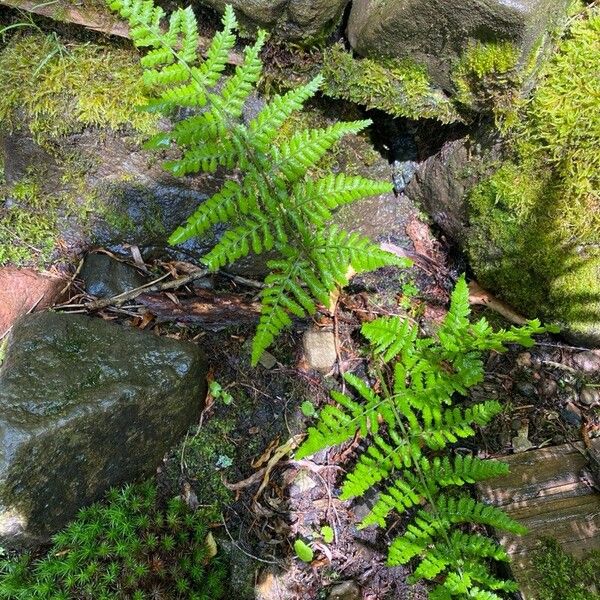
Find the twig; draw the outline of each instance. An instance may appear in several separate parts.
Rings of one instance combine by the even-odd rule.
[[[117,295],[110,298],[105,298],[94,301],[86,305],[87,311],[93,311],[101,309],[111,305],[120,305],[127,301],[135,298],[145,292],[155,292],[178,288],[195,280],[205,277],[210,272],[206,269],[200,269],[188,275],[165,283],[158,283],[170,274],[166,274],[155,280],[132,290]]]
[[[220,274],[221,274],[234,281],[243,285],[257,289],[261,290],[266,287],[264,283],[259,281],[232,274],[220,270]]]
[[[80,260],[79,264],[75,272],[70,279],[63,289],[62,289],[58,295],[59,299],[63,297],[64,295],[70,288],[80,272],[84,263],[84,259]]]

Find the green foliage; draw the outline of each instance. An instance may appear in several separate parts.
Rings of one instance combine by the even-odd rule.
[[[536,591],[536,600],[600,600],[600,551],[591,552],[581,559],[577,559],[563,550],[556,540],[547,539],[542,542],[541,547],[535,551],[534,556],[535,571],[532,576]]]
[[[425,68],[408,60],[388,59],[377,61],[370,59],[355,59],[340,43],[324,51],[323,60],[324,93],[334,98],[342,98],[370,108],[380,109],[390,114],[414,119],[433,118],[445,123],[461,120],[449,99],[443,93],[432,86]]]
[[[17,125],[16,111],[23,111],[31,132],[39,143],[47,144],[64,135],[80,131],[87,126],[108,127],[114,129],[131,127],[141,134],[149,134],[155,130],[156,117],[135,110],[136,106],[145,101],[139,85],[140,70],[134,55],[130,51],[89,43],[70,43],[53,34],[46,35],[38,31],[15,34],[0,54],[0,88],[4,91],[0,100],[0,122],[3,128],[8,130]]]
[[[523,108],[520,122],[508,136],[514,155],[472,191],[468,199],[470,206],[469,256],[479,280],[523,311],[566,323],[571,331],[587,334],[600,314],[600,159],[597,149],[600,145],[600,81],[597,75],[597,57],[600,52],[600,7],[592,5],[575,17],[555,56],[547,63],[532,97]]]
[[[109,6],[130,22],[132,39],[137,46],[151,48],[142,60],[145,84],[153,87],[155,94],[145,108],[170,114],[185,108],[193,113],[177,122],[171,131],[154,137],[147,145],[152,148],[178,146],[182,156],[165,163],[166,169],[177,176],[220,168],[237,169],[239,176],[226,182],[220,191],[205,202],[169,237],[170,244],[179,244],[195,236],[201,236],[216,226],[227,225],[227,230],[217,244],[202,260],[212,272],[251,253],[268,253],[277,257],[267,262],[270,272],[261,296],[262,313],[253,343],[252,362],[255,366],[261,355],[280,331],[291,323],[291,315],[301,317],[316,312],[318,302],[328,306],[330,293],[338,286],[346,284],[350,267],[357,273],[393,264],[406,265],[404,261],[384,252],[361,236],[326,226],[336,208],[364,197],[391,191],[391,184],[343,174],[330,174],[314,181],[308,173],[343,136],[362,131],[370,121],[340,122],[325,128],[300,130],[283,139],[278,135],[283,125],[322,85],[320,77],[281,96],[276,96],[246,125],[241,118],[244,106],[263,72],[259,55],[266,38],[265,32],[259,31],[255,44],[245,49],[243,62],[230,78],[222,78],[228,55],[235,43],[236,18],[231,7],[227,7],[223,19],[223,31],[216,34],[203,62],[197,51],[197,23],[191,8],[175,10],[165,32],[160,27],[165,12],[150,1],[111,0]]]
[[[414,579],[425,578],[439,583],[430,598],[476,598],[497,600],[501,591],[515,590],[515,583],[495,579],[488,569],[488,559],[507,560],[507,555],[496,543],[470,529],[463,531],[461,524],[474,524],[521,533],[525,529],[500,510],[474,500],[459,488],[507,472],[507,464],[470,456],[440,454],[460,439],[475,436],[475,426],[485,426],[501,409],[501,404],[493,400],[464,407],[455,404],[455,397],[467,395],[470,388],[482,381],[484,372],[483,353],[489,351],[504,352],[507,344],[533,345],[532,335],[546,330],[535,320],[522,327],[493,331],[485,319],[470,323],[467,282],[461,277],[452,295],[450,309],[434,338],[419,338],[417,326],[399,317],[382,317],[362,326],[362,333],[369,341],[378,366],[375,370],[377,385],[373,386],[352,374],[345,374],[345,380],[354,389],[356,398],[337,391],[331,392],[335,403],[324,407],[315,426],[309,428],[307,438],[295,455],[299,459],[327,447],[353,439],[358,432],[366,441],[366,448],[343,483],[341,499],[360,497],[375,486],[385,486],[371,510],[359,527],[375,524],[384,528],[390,512],[403,513],[410,510],[411,520],[404,534],[393,541],[389,549],[389,565],[405,564],[417,557],[421,560],[414,573]]]
[[[304,562],[311,563],[314,557],[314,552],[310,546],[300,539],[297,539],[294,544],[294,549],[296,554],[298,558]]]
[[[15,600],[57,599],[97,600],[163,597],[191,600],[217,600],[223,597],[225,569],[217,559],[212,559],[207,539],[208,529],[202,513],[190,511],[181,499],[175,497],[164,510],[157,507],[156,490],[151,482],[136,486],[128,486],[121,490],[110,490],[106,504],[96,504],[81,510],[78,518],[64,530],[54,536],[52,547],[47,556],[39,559],[27,555],[0,562],[0,598]]]

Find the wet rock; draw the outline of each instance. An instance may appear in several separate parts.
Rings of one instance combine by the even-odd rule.
[[[419,166],[414,177],[407,188],[406,193],[411,200],[424,207],[437,226],[453,240],[464,247],[468,240],[468,213],[467,198],[468,192],[488,174],[493,171],[494,162],[501,159],[503,154],[502,145],[493,129],[485,125],[473,133],[460,139],[446,142],[438,153],[430,157]]]
[[[579,399],[582,404],[589,406],[594,406],[600,404],[600,388],[596,386],[586,385],[581,390],[579,395]]]
[[[578,407],[571,402],[567,402],[567,404],[559,410],[560,415],[569,425],[577,427],[581,425],[582,420],[582,416],[581,412]]]
[[[0,268],[0,337],[4,336],[16,320],[21,316],[33,310],[39,310],[50,307],[57,299],[66,282],[63,278],[40,273],[30,269],[22,269],[11,267]]]
[[[560,17],[565,15],[566,0],[518,0],[509,2],[505,0],[413,0],[409,2],[392,2],[382,3],[378,0],[355,0],[352,4],[347,33],[351,45],[359,54],[369,57],[383,57],[411,59],[426,68],[433,82],[443,90],[452,90],[455,85],[452,71],[469,47],[477,43],[510,42],[517,50],[522,63],[526,62],[529,55],[545,37]]]
[[[362,596],[360,588],[354,581],[347,581],[336,585],[331,588],[328,598],[328,600],[360,600]]]
[[[517,392],[523,396],[528,398],[532,398],[537,397],[537,391],[535,386],[531,382],[527,381],[518,381],[515,387]]]
[[[305,332],[303,339],[304,356],[307,364],[310,368],[325,374],[329,373],[335,364],[337,358],[334,333],[324,329],[312,328]]]
[[[96,318],[50,313],[24,316],[12,329],[0,371],[0,546],[19,548],[41,543],[73,517],[79,508],[100,498],[107,488],[150,475],[161,461],[165,451],[175,443],[198,417],[201,400],[205,392],[206,363],[201,351],[194,345],[115,325]]]
[[[210,6],[222,13],[227,3],[235,8],[237,16],[248,24],[254,27],[258,26],[268,29],[274,36],[289,40],[300,40],[309,41],[323,35],[340,21],[344,8],[349,4],[349,0],[253,0],[249,2],[242,0],[202,0],[202,3]]]
[[[117,260],[105,254],[91,254],[86,257],[79,276],[83,280],[86,291],[90,294],[99,298],[110,297],[126,292],[141,286],[146,282],[146,278],[142,275],[132,266]]]

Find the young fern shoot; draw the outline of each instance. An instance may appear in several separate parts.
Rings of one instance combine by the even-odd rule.
[[[171,131],[157,135],[146,146],[155,149],[175,146],[181,150],[181,157],[163,164],[167,170],[178,176],[222,168],[235,170],[235,175],[213,196],[203,203],[169,238],[170,244],[179,244],[195,236],[202,236],[217,225],[227,225],[227,230],[216,245],[202,259],[209,270],[215,271],[251,253],[275,256],[266,263],[270,271],[261,295],[262,311],[252,348],[252,361],[254,365],[279,332],[291,323],[290,315],[301,317],[315,313],[318,303],[328,306],[331,291],[347,283],[350,270],[358,273],[389,265],[407,266],[408,262],[382,250],[364,237],[328,224],[335,209],[359,199],[392,191],[391,183],[342,174],[329,174],[315,180],[308,173],[344,135],[359,133],[369,125],[370,121],[339,122],[327,128],[299,130],[286,137],[281,135],[281,127],[320,87],[323,78],[317,77],[307,84],[271,99],[250,123],[243,123],[241,112],[262,74],[261,52],[267,33],[260,31],[254,44],[245,49],[243,62],[229,78],[224,77],[228,55],[236,43],[236,19],[232,7],[227,5],[223,18],[223,30],[216,34],[203,60],[198,49],[197,23],[191,8],[178,9],[170,16],[168,28],[163,29],[164,11],[150,0],[109,0],[109,6],[130,22],[133,44],[150,49],[142,59],[144,83],[155,92],[146,109],[176,116],[183,107],[190,115],[176,122]]]
[[[547,331],[536,319],[524,326],[494,332],[484,318],[472,324],[469,319],[468,289],[465,280],[460,278],[452,295],[450,309],[435,338],[419,338],[417,326],[399,317],[382,317],[362,326],[362,333],[371,343],[379,394],[366,382],[352,374],[345,374],[345,381],[354,389],[356,398],[334,390],[332,397],[336,403],[323,407],[315,426],[309,428],[307,439],[296,452],[296,458],[303,458],[324,448],[351,440],[358,432],[368,445],[343,483],[341,499],[360,497],[375,486],[383,488],[370,512],[359,526],[385,526],[390,513],[409,513],[411,518],[404,534],[396,538],[389,547],[388,564],[397,565],[420,559],[412,577],[438,582],[430,595],[431,600],[473,599],[480,600],[501,600],[503,592],[515,591],[516,583],[493,577],[488,560],[508,560],[506,552],[492,540],[478,533],[472,525],[487,526],[516,533],[524,533],[524,528],[500,510],[477,501],[461,490],[466,485],[507,473],[508,467],[505,463],[452,452],[449,447],[460,439],[475,436],[475,426],[484,426],[501,411],[501,405],[493,400],[464,407],[455,405],[455,396],[465,396],[470,388],[482,381],[484,373],[483,352],[491,350],[502,352],[510,342],[530,347],[533,343],[532,335]]]

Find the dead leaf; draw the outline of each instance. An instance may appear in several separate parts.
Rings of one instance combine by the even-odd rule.
[[[259,458],[252,461],[251,466],[256,469],[261,467],[267,463],[274,451],[278,446],[280,441],[280,437],[278,435],[275,439],[270,442],[266,449]]]

